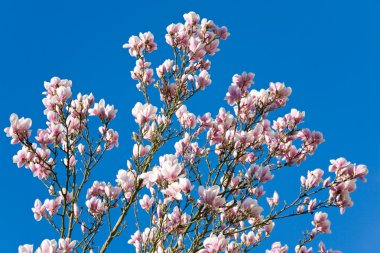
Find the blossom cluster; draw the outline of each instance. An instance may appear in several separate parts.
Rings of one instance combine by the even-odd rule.
[[[217,26],[212,20],[202,19],[195,12],[183,14],[184,22],[168,25],[165,41],[173,50],[173,57],[155,67],[146,57],[158,49],[153,33],[147,32],[131,37],[123,46],[136,61],[130,76],[136,83],[145,100],[136,103],[131,112],[136,125],[126,169],[118,169],[115,183],[91,179],[92,170],[98,165],[104,154],[119,145],[119,133],[109,126],[118,111],[103,99],[96,102],[92,94],[72,96],[72,82],[55,77],[46,83],[43,101],[48,128],[37,130],[36,142],[30,140],[32,120],[12,114],[5,132],[13,144],[20,144],[21,148],[13,158],[13,162],[30,170],[46,187],[50,197],[43,202],[36,198],[32,211],[36,221],[47,220],[60,236],[58,243],[54,240],[44,240],[36,252],[75,252],[81,249],[92,252],[101,226],[108,226],[106,239],[98,251],[104,253],[112,241],[129,226],[135,231],[128,242],[138,253],[147,252],[164,253],[179,252],[210,253],[225,252],[229,253],[248,252],[270,238],[272,231],[280,225],[280,219],[312,214],[311,228],[295,248],[295,252],[312,253],[312,247],[306,246],[321,234],[331,233],[331,222],[323,208],[338,207],[341,213],[353,205],[350,194],[356,189],[357,179],[366,182],[367,167],[349,162],[344,158],[332,160],[327,172],[320,168],[308,170],[300,179],[299,195],[289,202],[279,189],[270,187],[278,170],[295,165],[300,166],[324,141],[323,133],[304,127],[305,112],[293,108],[285,114],[279,114],[289,99],[292,89],[281,82],[270,82],[266,89],[255,90],[254,72],[244,72],[234,75],[225,97],[227,108],[222,107],[214,114],[208,112],[198,116],[186,102],[212,84],[210,57],[220,50],[220,42],[229,36],[228,28]],[[266,253],[287,253],[290,247],[275,241]],[[21,253],[33,252],[33,245],[26,244],[19,247]],[[335,253],[340,251],[328,250],[321,241],[318,246],[318,252]],[[70,240],[75,230],[81,231],[83,238],[79,241]],[[158,91],[161,102],[150,99],[152,88]],[[134,214],[137,222],[124,222]],[[90,116],[98,119],[99,124],[95,126]],[[89,128],[98,130],[96,139]],[[118,215],[116,219],[111,219],[111,213]],[[145,218],[150,222],[139,222]],[[144,228],[143,223],[150,225]]]

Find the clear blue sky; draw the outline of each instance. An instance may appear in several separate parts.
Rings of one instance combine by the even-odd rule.
[[[150,30],[155,34],[159,49],[151,58],[155,63],[170,56],[168,47],[164,42],[165,29],[168,24],[182,21],[182,14],[192,10],[229,28],[232,37],[221,45],[221,51],[212,61],[212,86],[190,104],[190,109],[200,115],[205,107],[214,114],[220,106],[228,107],[223,99],[233,74],[248,70],[256,73],[255,88],[266,88],[269,81],[283,81],[294,89],[287,112],[292,107],[306,111],[306,126],[323,132],[327,140],[303,166],[284,171],[276,180],[289,189],[297,188],[299,174],[318,167],[327,168],[330,159],[343,156],[351,161],[367,164],[370,170],[367,184],[359,184],[358,191],[352,195],[355,205],[341,217],[336,209],[330,211],[333,234],[322,238],[329,247],[347,252],[379,252],[380,172],[380,109],[379,101],[380,83],[380,2],[375,0],[349,1],[320,0],[316,1],[294,0],[248,1],[206,1],[190,0],[144,1],[142,5],[135,1],[26,1],[14,0],[0,2],[0,125],[2,129],[8,125],[8,117],[13,112],[33,119],[33,130],[44,127],[45,119],[42,115],[43,107],[41,101],[44,81],[55,75],[74,80],[74,92],[93,92],[97,99],[103,97],[120,110],[114,126],[120,133],[120,147],[110,152],[95,174],[96,179],[113,180],[118,169],[125,167],[125,162],[131,154],[130,132],[135,127],[130,111],[139,98],[129,72],[135,63],[121,46],[133,34]],[[10,159],[17,150],[2,133],[0,139],[0,191],[2,195],[0,214],[0,238],[1,252],[16,252],[18,245],[26,243],[38,244],[52,232],[45,222],[35,223],[31,209],[35,198],[45,199],[46,195],[38,181],[26,169],[17,169]],[[299,221],[278,222],[272,240],[280,240],[290,246],[292,251],[305,228],[310,228],[311,217],[306,217],[306,227]],[[135,251],[126,243],[131,231],[127,232],[116,241],[110,252]]]

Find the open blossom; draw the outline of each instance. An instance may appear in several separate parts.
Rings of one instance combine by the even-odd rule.
[[[196,13],[192,11],[191,12],[184,14],[183,17],[185,20],[187,24],[191,25],[195,25],[199,22],[200,18],[200,16]]]
[[[150,209],[151,205],[152,207],[152,199],[146,194],[144,194],[143,198],[139,200],[140,206],[144,209],[146,210]]]
[[[330,250],[326,250],[326,247],[324,243],[322,242],[321,241],[318,245],[318,249],[319,251],[317,252],[324,253],[342,253],[341,251],[329,249]]]
[[[189,58],[194,61],[203,58],[206,54],[205,48],[205,44],[199,38],[195,37],[191,37],[189,40],[189,49],[190,53],[189,54]]]
[[[213,234],[212,235],[205,239],[203,243],[205,249],[200,251],[200,252],[205,253],[216,253],[221,252],[226,250],[229,240],[230,239],[226,238],[221,234],[218,236],[217,236]]]
[[[205,189],[202,185],[198,187],[198,192],[201,198],[200,203],[203,204],[203,203],[209,206],[214,210],[220,207],[225,204],[225,198],[218,196],[220,188],[220,187],[216,185]]]
[[[314,220],[312,223],[315,227],[316,230],[321,233],[331,233],[330,226],[331,223],[330,222],[327,218],[328,218],[328,214],[323,212],[316,212],[314,216]]]
[[[188,111],[186,106],[184,105],[183,105],[177,110],[176,115],[179,121],[182,126],[192,128],[192,129],[195,128],[196,122],[196,116]]]
[[[119,145],[119,141],[118,143],[119,136],[118,132],[113,130],[114,129],[110,129],[108,130],[107,130],[105,138],[106,142],[106,150],[111,150],[114,146],[118,147]]]
[[[157,69],[156,67],[156,72],[158,77],[161,78],[167,73],[170,73],[172,70],[173,62],[174,64],[173,60],[168,59],[164,61],[162,65],[160,65]]]
[[[143,145],[134,144],[133,149],[133,156],[136,158],[142,157],[144,156],[150,151],[151,147],[150,145],[143,146]]]
[[[109,182],[106,187],[105,185],[104,191],[107,197],[111,200],[116,200],[119,195],[122,189],[120,187],[116,186],[114,186],[116,187],[112,186]]]
[[[101,196],[104,195],[105,191],[106,183],[104,182],[94,181],[92,186],[88,189],[86,196],[86,198],[95,197]]]
[[[316,169],[312,171],[308,171],[308,174],[306,180],[305,177],[301,176],[301,183],[308,188],[316,187],[321,183],[323,182],[322,175],[323,177],[324,171],[320,169]]]
[[[136,36],[131,36],[129,39],[128,43],[124,44],[123,47],[124,48],[128,48],[129,50],[130,55],[134,57],[137,57],[141,55],[144,48],[144,44],[140,38]]]
[[[140,245],[142,241],[142,238],[141,233],[138,229],[132,236],[131,234],[131,238],[132,239],[128,240],[128,244],[131,244],[135,246],[137,252],[138,249],[140,249]]]
[[[263,210],[263,208],[259,205],[257,200],[252,198],[246,198],[241,204],[239,209],[244,215],[245,216],[249,218],[259,218],[260,215]]]
[[[132,190],[134,189],[136,180],[136,173],[133,171],[127,171],[122,169],[120,170],[119,170],[117,175],[117,179],[115,180],[122,189],[125,194],[126,198],[129,198]]]
[[[18,115],[13,113],[12,115],[11,113],[10,120],[11,126],[4,129],[4,133],[5,132],[7,137],[12,137],[11,144],[16,144],[20,142],[21,141],[23,141],[31,135],[31,130],[29,130],[32,124],[32,120],[29,118],[18,118]]]
[[[178,158],[174,155],[164,155],[159,158],[160,164],[160,165],[159,169],[161,174],[164,179],[170,182],[176,181],[179,178],[184,176],[185,171],[182,164],[178,162]]]
[[[239,101],[242,96],[242,91],[239,87],[235,85],[231,85],[229,88],[227,94],[226,92],[225,100],[227,100],[227,103],[232,106],[233,105]]]
[[[175,183],[171,183],[166,189],[161,190],[161,191],[165,196],[165,198],[164,203],[166,204],[169,202],[177,200],[179,201],[183,199],[182,198],[181,188],[178,182],[173,182]]]
[[[67,202],[70,202],[73,198],[73,192],[67,192],[67,189],[66,188],[62,188],[61,192],[60,190],[59,193],[60,197],[63,201],[65,198]]]
[[[295,253],[312,253],[312,248],[307,249],[307,248],[308,247],[304,246],[297,245],[295,248]]]
[[[73,241],[69,238],[64,238],[66,239],[60,238],[58,242],[58,248],[57,253],[68,253],[73,252],[75,246],[77,242],[78,241],[74,240]]]
[[[56,240],[50,240],[46,239],[44,240],[43,240],[40,246],[35,252],[36,253],[57,253],[57,244]]]
[[[256,170],[255,174],[259,181],[265,183],[263,182],[271,181],[269,180],[273,179],[274,175],[272,175],[269,167],[267,166],[263,167],[259,166],[256,165],[257,171]]]
[[[243,72],[241,75],[235,74],[232,79],[233,83],[231,84],[235,85],[244,91],[245,91],[254,83],[253,80],[255,74],[251,72],[247,73],[248,72]]]
[[[144,105],[139,102],[138,101],[132,110],[132,115],[136,118],[135,121],[140,125],[144,124],[144,123],[152,121],[156,119],[156,117],[157,107],[154,106],[150,104],[144,104]]]
[[[124,44],[122,48],[128,48],[129,50],[130,55],[134,57],[138,57],[142,55],[142,51],[145,49],[149,53],[155,51],[153,50],[157,50],[157,45],[154,41],[154,37],[152,33],[150,32],[144,32],[146,33],[141,33],[140,32],[139,37],[135,36],[131,36],[129,39],[128,43]]]
[[[359,165],[356,165],[354,169],[355,176],[359,178],[362,182],[366,182],[367,180],[368,179],[364,178],[368,173],[368,169],[366,165],[362,165],[363,164]]]
[[[186,194],[188,194],[194,187],[191,183],[189,179],[187,178],[179,178],[179,185],[182,191]]]
[[[207,86],[211,84],[210,74],[205,70],[204,70],[197,76],[196,77],[196,88],[199,89],[204,90],[206,86]]]
[[[97,116],[102,120],[111,120],[115,118],[118,110],[115,109],[113,105],[105,105],[105,101],[106,100],[102,99],[98,102],[100,103],[95,103],[93,108],[88,110],[90,116]]]
[[[271,250],[266,250],[266,253],[286,253],[288,250],[288,246],[286,245],[282,246],[280,242],[276,242],[272,244]]]
[[[57,213],[59,208],[61,207],[61,201],[62,201],[61,197],[57,197],[59,198],[48,200],[50,199],[46,199],[44,202],[44,205],[43,205],[49,213],[51,215],[53,215]]]
[[[23,244],[25,245],[20,245],[18,248],[18,253],[33,253],[33,245],[27,244]]]
[[[46,208],[39,199],[36,199],[34,204],[34,208],[32,208],[33,214],[34,212],[34,217],[36,221],[40,221],[41,220],[44,215],[45,217],[45,212]]]
[[[105,211],[105,207],[104,204],[101,199],[94,197],[90,198],[92,199],[86,201],[86,206],[88,207],[88,211],[91,215],[95,216],[99,214],[101,214]]]
[[[138,34],[141,40],[144,45],[146,51],[149,52],[154,52],[152,51],[157,50],[157,45],[154,41],[154,35],[149,31],[147,32]]]
[[[243,233],[241,236],[241,240],[243,244],[244,243],[247,247],[254,244],[256,240],[255,235],[253,231],[251,231],[247,234]]]
[[[269,198],[268,196],[267,201],[270,207],[274,207],[274,206],[278,205],[279,201],[279,193],[278,195],[277,191],[274,191],[273,197]]]

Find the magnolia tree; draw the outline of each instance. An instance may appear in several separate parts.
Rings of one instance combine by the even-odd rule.
[[[314,217],[305,228],[306,232],[295,248],[295,252],[313,252],[307,244],[323,233],[330,233],[330,220],[324,210],[329,207],[337,207],[343,215],[346,208],[353,205],[350,195],[356,188],[357,179],[364,181],[368,171],[366,165],[357,165],[342,158],[332,160],[327,172],[321,169],[307,171],[300,179],[299,193],[295,199],[281,200],[279,192],[265,192],[278,170],[301,164],[324,141],[322,133],[300,126],[305,116],[304,112],[293,109],[282,117],[269,121],[272,112],[284,107],[292,90],[281,82],[270,83],[268,89],[252,90],[254,73],[235,74],[225,96],[229,109],[221,108],[215,116],[209,112],[199,116],[190,112],[184,103],[211,84],[209,57],[218,52],[219,41],[228,39],[229,33],[226,27],[218,27],[212,20],[201,19],[194,11],[184,15],[185,22],[167,26],[166,41],[173,50],[173,56],[153,70],[148,55],[157,49],[153,34],[148,32],[131,37],[123,47],[128,49],[131,56],[137,59],[131,74],[144,98],[131,109],[136,123],[136,130],[132,134],[134,145],[126,169],[119,169],[114,182],[94,181],[91,174],[106,152],[118,146],[119,133],[111,128],[112,121],[116,116],[117,110],[102,99],[97,102],[92,94],[72,96],[72,82],[55,77],[44,83],[43,101],[48,127],[38,130],[35,137],[31,138],[32,119],[19,117],[15,114],[10,115],[10,126],[4,129],[12,144],[18,144],[21,148],[13,158],[13,162],[30,170],[46,188],[50,197],[43,201],[36,199],[32,210],[35,220],[48,222],[57,233],[53,238],[46,239],[38,246],[27,244],[19,246],[19,253],[44,252],[106,252],[113,240],[127,228],[135,231],[128,242],[138,252],[197,252],[201,253],[228,252],[250,252],[269,238],[277,220],[310,214]],[[288,246],[275,241],[267,253],[288,252]],[[155,105],[150,102],[149,94],[158,92],[161,102]],[[315,252],[340,252],[327,249],[320,241]],[[163,155],[163,148],[175,152]]]

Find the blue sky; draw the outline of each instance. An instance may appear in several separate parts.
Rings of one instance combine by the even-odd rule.
[[[129,71],[133,68],[134,61],[121,46],[131,35],[150,30],[155,35],[159,49],[150,58],[156,64],[170,56],[170,49],[164,42],[165,27],[170,23],[182,22],[182,14],[192,10],[220,25],[227,25],[232,35],[221,46],[221,51],[212,60],[212,86],[190,103],[190,110],[201,115],[205,108],[215,114],[220,106],[229,106],[223,100],[233,74],[251,70],[256,74],[255,89],[266,88],[269,81],[283,81],[294,89],[287,109],[283,110],[284,115],[292,108],[306,111],[305,126],[322,131],[327,140],[303,166],[292,168],[280,173],[276,180],[289,190],[297,187],[299,175],[318,167],[327,168],[330,159],[342,156],[354,162],[367,164],[370,170],[367,184],[359,184],[358,190],[352,195],[355,205],[342,216],[335,210],[330,211],[333,234],[322,238],[329,247],[347,252],[379,252],[380,220],[377,214],[380,210],[380,143],[379,83],[380,61],[380,2],[374,0],[352,1],[306,1],[302,0],[288,1],[210,1],[144,1],[143,5],[135,1],[56,1],[25,1],[16,0],[0,2],[0,86],[2,91],[0,102],[0,128],[8,126],[8,117],[13,112],[33,119],[33,130],[44,127],[45,119],[42,115],[42,101],[43,81],[55,76],[74,80],[74,92],[93,93],[97,99],[104,98],[120,110],[113,126],[120,134],[120,148],[109,153],[94,175],[96,179],[113,181],[118,169],[123,168],[131,153],[130,133],[135,127],[131,114],[131,108],[141,97],[137,94],[134,81],[130,79]],[[2,198],[0,212],[0,241],[3,252],[15,252],[18,245],[26,243],[39,244],[43,238],[52,236],[48,225],[44,222],[36,223],[30,210],[35,199],[47,197],[37,179],[24,169],[17,169],[10,159],[17,150],[2,133],[0,137],[0,173]],[[301,231],[310,227],[311,216],[301,221],[293,220],[277,223],[272,240],[281,240],[293,248],[301,236]],[[134,250],[126,243],[130,236],[128,231],[111,246],[111,252]]]

